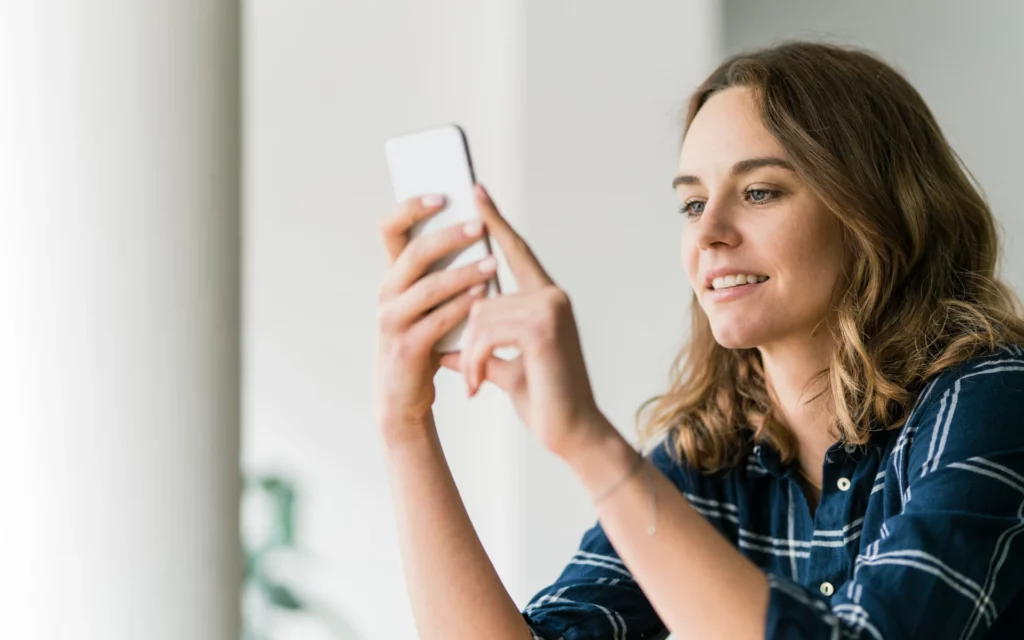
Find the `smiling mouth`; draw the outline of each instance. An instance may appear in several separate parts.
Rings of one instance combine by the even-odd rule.
[[[739,288],[754,284],[761,284],[769,280],[768,276],[728,276],[720,278],[715,278],[711,285],[705,288],[710,291],[722,291]]]

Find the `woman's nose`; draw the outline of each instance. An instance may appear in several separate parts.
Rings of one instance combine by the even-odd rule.
[[[713,203],[709,200],[700,218],[694,226],[696,244],[701,249],[708,249],[716,245],[722,244],[730,246],[739,245],[740,235],[737,230],[727,205],[723,203]]]

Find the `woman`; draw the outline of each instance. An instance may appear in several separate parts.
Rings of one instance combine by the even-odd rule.
[[[409,200],[381,228],[392,265],[381,289],[377,408],[395,502],[409,592],[421,638],[663,638],[669,630],[695,638],[1019,638],[1024,625],[1024,419],[1024,328],[1018,299],[994,276],[998,244],[993,218],[917,92],[893,69],[864,52],[820,44],[791,43],[729,59],[711,74],[691,99],[674,187],[683,213],[682,260],[694,292],[690,343],[678,357],[673,383],[642,427],[644,456],[631,447],[599,411],[589,385],[569,301],[479,187],[482,223],[502,248],[521,288],[517,295],[478,300],[480,286],[494,271],[471,266],[418,279],[436,258],[474,241],[481,228],[450,229],[406,243],[407,227],[442,207]],[[472,394],[487,380],[509,393],[520,416],[542,445],[565,461],[596,502],[598,521],[555,583],[541,590],[521,612],[507,595],[471,526],[441,452],[432,420],[433,375],[441,365],[463,373]],[[468,314],[465,350],[438,358],[430,352],[434,341]],[[490,355],[502,344],[519,347],[520,358],[508,362]]]

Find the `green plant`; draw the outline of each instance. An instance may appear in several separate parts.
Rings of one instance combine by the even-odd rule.
[[[350,626],[327,608],[297,594],[294,589],[274,577],[268,570],[268,560],[271,554],[279,554],[283,551],[296,551],[295,536],[295,513],[296,491],[292,482],[280,476],[269,474],[246,477],[244,487],[245,494],[253,494],[269,501],[270,521],[265,538],[256,543],[247,543],[243,535],[245,569],[243,588],[243,611],[242,640],[270,640],[268,618],[273,611],[301,612],[318,618],[333,637],[339,640],[354,639],[355,635]]]

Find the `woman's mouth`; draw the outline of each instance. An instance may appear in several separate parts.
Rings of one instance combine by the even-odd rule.
[[[758,284],[767,280],[768,276],[741,274],[723,276],[714,278],[710,288],[714,290],[720,290],[748,284]]]
[[[767,276],[727,276],[714,279],[711,286],[705,292],[705,298],[712,301],[721,302],[733,300],[756,292],[763,288],[769,279]]]

